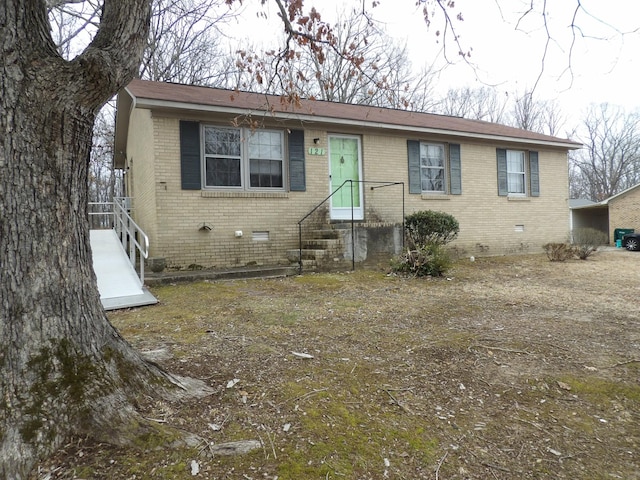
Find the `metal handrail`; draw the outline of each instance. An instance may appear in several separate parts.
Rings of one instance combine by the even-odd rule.
[[[299,253],[298,270],[300,275],[303,269],[302,254],[302,223],[308,218],[324,204],[329,200],[348,183],[350,184],[351,192],[350,198],[351,202],[351,228],[352,232],[351,236],[352,264],[352,270],[355,270],[355,233],[354,216],[353,193],[353,183],[372,184],[377,185],[371,187],[371,190],[397,185],[402,185],[402,240],[404,249],[405,209],[405,201],[404,182],[386,181],[387,182],[377,181],[373,181],[353,180],[346,180],[304,216],[298,223],[299,245]]]
[[[142,284],[144,283],[144,260],[148,258],[149,252],[149,238],[129,214],[131,201],[130,197],[114,197],[114,202],[90,202],[89,206],[111,206],[110,211],[93,212],[89,212],[90,216],[104,215],[113,217],[112,227],[119,239],[128,255],[130,263],[135,268],[137,262],[139,266],[138,275]]]

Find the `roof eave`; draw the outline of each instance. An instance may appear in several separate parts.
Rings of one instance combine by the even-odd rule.
[[[135,107],[135,98],[126,87],[118,93],[116,101],[116,116],[114,142],[114,152],[113,165],[115,169],[124,169],[126,165],[126,156],[129,126],[131,113]]]
[[[640,187],[640,184],[637,184],[633,186],[628,188],[623,191],[608,198],[602,201],[601,203],[606,204],[607,204],[611,201],[630,192],[631,191]]]
[[[135,106],[141,108],[159,108],[175,110],[187,110],[199,112],[219,113],[235,115],[241,115],[250,112],[265,114],[275,119],[297,120],[304,122],[327,123],[339,125],[344,125],[421,133],[437,134],[449,136],[506,142],[562,148],[573,150],[582,148],[582,144],[569,141],[561,142],[488,134],[445,129],[412,126],[366,121],[288,112],[266,112],[262,110],[254,110],[238,107],[206,105],[155,99],[137,98]]]

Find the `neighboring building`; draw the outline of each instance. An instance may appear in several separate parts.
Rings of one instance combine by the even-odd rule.
[[[572,228],[588,227],[597,229],[607,234],[610,244],[615,244],[616,236],[616,231],[620,232],[629,230],[640,231],[640,183],[598,203],[571,200],[571,206]]]
[[[355,218],[355,258],[362,261],[381,251],[398,252],[401,247],[403,215],[420,210],[437,210],[452,214],[460,223],[460,235],[453,245],[467,255],[490,255],[540,251],[543,243],[565,241],[569,233],[567,151],[581,147],[576,142],[481,121],[374,107],[305,100],[288,102],[280,97],[210,88],[135,80],[118,94],[114,167],[125,170],[125,188],[133,203],[134,218],[149,236],[152,256],[165,258],[169,267],[201,266],[207,268],[287,263],[299,245],[298,221],[317,208],[302,224],[304,242],[317,250],[326,247],[326,231],[334,227],[345,234],[346,243],[336,242],[327,256],[333,259],[351,258],[351,217]]]

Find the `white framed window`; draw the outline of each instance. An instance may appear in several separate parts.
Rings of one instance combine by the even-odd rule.
[[[445,193],[446,180],[445,149],[443,144],[436,144],[420,143],[420,158],[421,180],[421,188],[423,192],[432,193]]]
[[[526,195],[526,183],[525,160],[525,152],[521,151],[507,150],[507,176],[508,194],[512,195]]]
[[[284,155],[283,136],[282,132],[274,131],[261,130],[257,131],[249,132],[249,176],[250,180],[249,184],[251,188],[283,188],[283,173]]]
[[[540,197],[540,157],[537,151],[530,151],[512,150],[496,148],[497,168],[497,183],[499,196],[524,197]]]
[[[240,129],[216,127],[210,127],[204,127],[204,155],[205,187],[242,187],[242,171],[241,140]]]
[[[448,144],[408,139],[407,145],[409,194],[424,194],[428,197],[433,194],[462,195],[462,176],[461,145],[452,143]]]
[[[203,143],[204,163],[203,168],[205,188],[246,189],[283,189],[285,172],[284,165],[284,137],[283,132],[275,130],[256,130],[205,125],[203,129]]]

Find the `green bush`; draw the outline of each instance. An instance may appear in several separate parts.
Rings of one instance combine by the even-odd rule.
[[[573,246],[576,254],[580,259],[585,260],[591,255],[597,251],[599,246],[607,243],[607,234],[601,231],[591,228],[579,228],[572,231]]]
[[[431,244],[444,245],[454,240],[457,236],[459,232],[459,223],[452,215],[442,212],[428,210],[426,211],[418,211],[405,217],[405,225],[406,233],[410,248],[418,246],[422,246]]]
[[[394,271],[411,274],[418,276],[443,276],[451,266],[452,262],[449,252],[443,246],[456,238],[459,231],[459,224],[453,216],[442,212],[428,211],[419,211],[405,217],[405,229],[407,244],[407,250],[396,260],[391,264]]]

